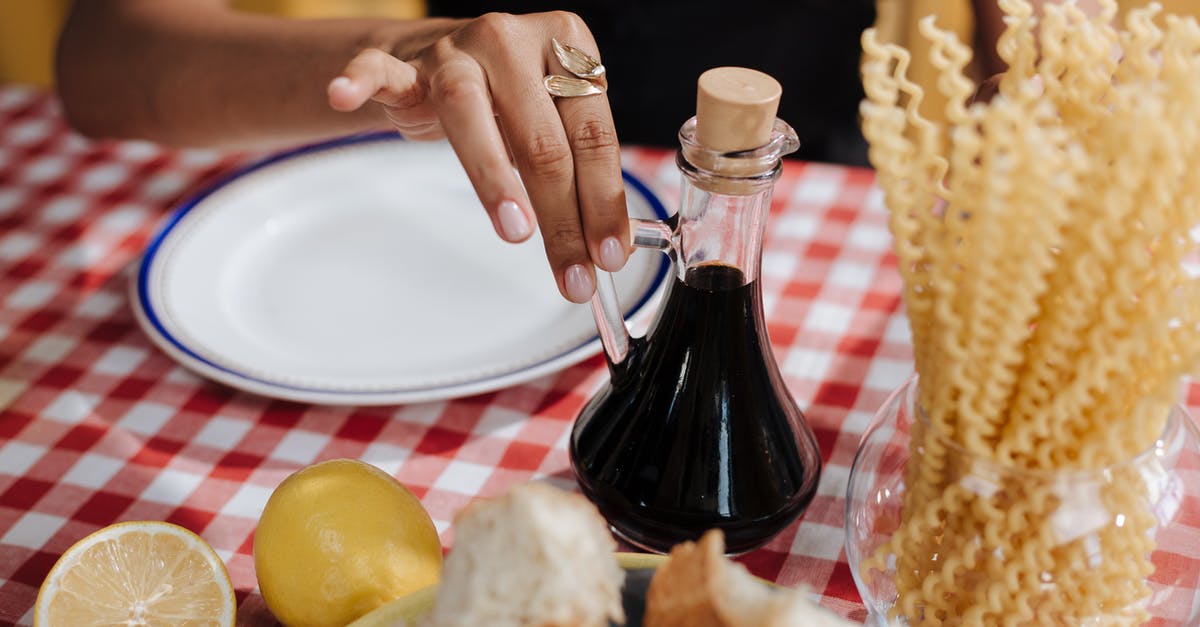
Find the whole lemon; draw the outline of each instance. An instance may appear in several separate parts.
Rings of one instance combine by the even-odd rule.
[[[287,477],[270,495],[255,532],[253,550],[257,580],[265,603],[278,620],[289,627],[344,625],[396,598],[437,583],[441,568],[442,552],[436,527],[418,499],[394,478],[368,463],[338,458],[309,466]]]

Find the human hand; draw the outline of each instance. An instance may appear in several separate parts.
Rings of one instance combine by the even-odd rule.
[[[595,266],[612,272],[622,268],[628,256],[630,238],[617,139],[607,97],[599,95],[553,100],[542,85],[545,74],[563,73],[551,49],[552,37],[600,58],[593,38],[581,19],[566,11],[525,15],[489,14],[463,23],[404,61],[380,49],[363,50],[329,86],[329,103],[336,110],[352,111],[371,101],[381,104],[389,119],[404,136],[413,139],[448,138],[499,235],[509,242],[521,242],[531,237],[535,223],[541,230],[548,259],[562,296],[576,303],[588,302],[595,288]]]

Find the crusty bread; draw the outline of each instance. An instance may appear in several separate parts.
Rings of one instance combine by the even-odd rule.
[[[620,595],[625,576],[615,557],[616,544],[598,509],[582,496],[545,485],[533,483],[518,486],[502,497],[477,501],[463,510],[455,519],[455,543],[446,560],[433,611],[421,627],[607,627],[609,618],[621,625],[625,619]]]
[[[774,588],[755,578],[742,565],[725,558],[723,533],[715,529],[706,533],[698,543],[687,542],[674,546],[667,562],[656,571],[648,591],[644,627],[841,627],[853,624],[813,604],[802,591],[783,588]]]

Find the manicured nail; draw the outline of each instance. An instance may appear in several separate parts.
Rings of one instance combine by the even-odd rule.
[[[513,242],[522,241],[531,234],[532,226],[526,215],[513,200],[504,200],[497,206],[497,213],[503,237],[507,240]]]
[[[328,91],[331,92],[338,90],[346,89],[351,86],[351,82],[349,78],[344,76],[339,76],[331,81],[328,87]]]
[[[568,298],[572,301],[578,303],[585,303],[590,299],[595,289],[595,285],[591,276],[582,265],[576,264],[569,267],[565,273],[565,285]]]
[[[610,272],[615,272],[621,269],[625,263],[626,259],[623,248],[616,237],[609,237],[602,241],[599,251],[600,255],[600,264],[603,269]]]

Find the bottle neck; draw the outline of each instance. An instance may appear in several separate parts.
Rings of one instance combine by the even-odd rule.
[[[743,286],[759,278],[762,244],[774,185],[780,174],[782,156],[795,150],[798,145],[794,131],[783,122],[777,121],[771,143],[757,149],[732,153],[722,153],[709,150],[695,142],[695,118],[682,125],[679,136],[682,147],[676,159],[682,176],[677,232],[677,268],[681,281],[688,282],[693,270],[706,265],[721,265],[740,270]]]
[[[759,275],[762,243],[773,190],[774,176],[751,193],[729,193],[719,185],[713,186],[708,178],[700,179],[681,166],[683,172],[677,229],[678,237],[678,268],[680,279],[687,282],[689,270],[706,265],[721,265],[741,270],[744,285],[757,279]]]

